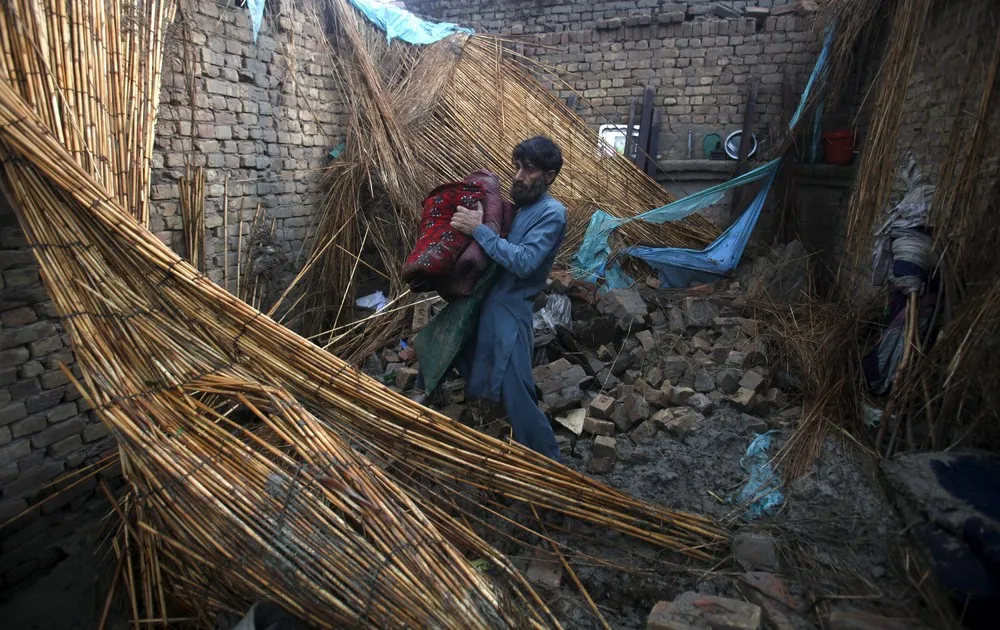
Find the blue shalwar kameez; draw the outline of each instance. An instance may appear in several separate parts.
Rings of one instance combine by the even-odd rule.
[[[477,226],[471,235],[503,271],[482,304],[476,339],[465,350],[458,365],[466,381],[467,393],[493,401],[502,400],[516,441],[557,461],[562,458],[549,422],[538,406],[532,374],[533,337],[532,318],[534,300],[544,287],[556,255],[565,235],[566,213],[562,204],[546,193],[535,202],[518,210],[506,240],[484,225]]]

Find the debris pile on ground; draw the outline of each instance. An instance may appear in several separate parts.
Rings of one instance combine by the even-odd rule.
[[[753,475],[748,448],[758,435],[766,434],[772,440],[765,456],[773,458],[803,417],[797,376],[781,370],[763,340],[774,332],[751,315],[745,292],[754,289],[749,281],[731,281],[684,290],[655,288],[654,283],[598,294],[556,274],[535,304],[541,310],[555,292],[571,298],[572,323],[546,332],[546,343],[536,351],[534,374],[541,407],[549,414],[567,465],[648,501],[709,515],[736,529],[731,541],[731,565],[726,577],[648,576],[629,582],[600,567],[580,569],[579,578],[601,605],[620,611],[622,627],[714,627],[808,629],[843,618],[901,619],[911,612],[905,607],[848,608],[832,595],[872,587],[884,592],[905,592],[903,576],[893,573],[890,542],[898,523],[867,472],[830,438],[814,471],[802,478],[782,480],[781,490],[787,501],[776,514],[755,515],[739,497]],[[455,371],[426,403],[463,422],[501,438],[509,437],[501,406],[464,400],[462,382]],[[406,342],[369,359],[370,373],[411,396],[425,395],[400,374],[419,367],[413,357],[400,357]],[[534,582],[558,588],[564,597],[573,587],[559,569],[559,561],[528,555],[520,561]],[[597,552],[605,546],[598,531],[592,549],[583,544],[580,553]],[[644,550],[633,555],[638,570]],[[824,576],[810,582],[813,570]],[[563,614],[573,617],[572,605]]]

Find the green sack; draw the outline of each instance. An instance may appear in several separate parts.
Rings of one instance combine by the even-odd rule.
[[[491,264],[478,281],[469,297],[458,298],[452,301],[415,336],[412,342],[419,364],[425,392],[429,394],[434,391],[466,344],[473,340],[477,331],[479,314],[481,306],[498,275],[496,264]]]

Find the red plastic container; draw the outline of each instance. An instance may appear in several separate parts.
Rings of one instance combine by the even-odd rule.
[[[824,144],[824,162],[831,165],[846,165],[851,163],[853,159],[854,141],[855,133],[851,130],[840,130],[822,133],[822,137]]]

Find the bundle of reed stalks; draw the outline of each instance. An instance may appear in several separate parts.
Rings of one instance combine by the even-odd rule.
[[[135,148],[131,136],[135,112],[149,112],[151,127],[162,57],[157,46],[176,8],[174,2],[50,2],[9,2],[0,7],[0,27],[5,54],[0,57],[0,167],[3,181],[70,340],[84,379],[75,384],[118,441],[130,493],[114,501],[122,522],[114,545],[134,627],[194,617],[204,622],[218,609],[241,611],[257,598],[277,601],[301,618],[320,625],[436,627],[558,626],[558,621],[510,561],[484,538],[509,524],[564,551],[573,551],[523,521],[520,515],[550,512],[682,554],[691,562],[710,560],[726,537],[709,519],[641,502],[519,446],[491,438],[403,398],[229,293],[165,246],[140,223],[147,192],[133,183],[148,180],[150,161],[151,141]],[[124,66],[129,45],[142,50],[142,63]],[[120,164],[127,170],[106,178],[107,164]],[[132,30],[123,26],[122,14],[143,25]],[[483,559],[490,572],[473,569],[471,558]],[[108,134],[91,134],[88,122],[103,125]]]
[[[1000,290],[1000,264],[994,254],[1000,244],[1000,233],[995,218],[1000,207],[1000,167],[992,141],[1000,131],[1000,114],[994,104],[1000,92],[1000,7],[983,0],[964,2],[952,17],[960,25],[961,41],[967,61],[958,77],[957,101],[948,105],[950,142],[931,170],[938,175],[928,221],[935,238],[937,294],[929,317],[919,322],[915,307],[909,324],[908,361],[900,368],[886,409],[888,420],[876,443],[888,455],[901,450],[954,448],[959,445],[995,448],[1000,442],[1000,417],[997,394],[1000,383],[1000,370],[996,358],[1000,321],[996,314]]]
[[[864,431],[850,421],[858,418],[859,393],[863,383],[860,368],[862,341],[870,320],[849,303],[834,303],[812,298],[792,304],[781,304],[765,297],[758,297],[749,304],[756,318],[767,325],[764,340],[773,353],[771,363],[773,368],[795,375],[802,404],[802,418],[776,458],[786,479],[795,479],[807,473],[820,453],[824,442],[832,430],[836,434],[863,435]]]
[[[345,313],[338,303],[342,295],[353,297],[352,257],[358,256],[363,233],[368,233],[367,245],[375,248],[389,293],[398,296],[407,290],[397,275],[414,242],[421,201],[428,191],[442,182],[460,180],[473,171],[484,167],[498,174],[505,190],[510,186],[512,149],[522,140],[541,133],[552,138],[564,153],[564,168],[550,190],[567,207],[567,236],[559,255],[562,262],[568,261],[582,242],[591,215],[597,208],[619,217],[632,216],[675,200],[665,189],[621,155],[602,153],[599,135],[534,77],[539,66],[515,52],[509,40],[489,35],[457,35],[429,46],[413,46],[397,40],[391,42],[344,0],[328,0],[337,24],[331,53],[345,93],[352,104],[345,152],[331,168],[331,193],[313,246],[316,250],[334,238],[340,247],[328,248],[309,276],[306,331],[313,334],[345,325]],[[617,235],[624,243],[702,248],[719,235],[714,225],[698,215],[660,226],[637,221],[624,226]],[[390,206],[393,222],[372,222],[373,207]],[[383,344],[405,331],[384,325],[378,340]],[[355,362],[364,356],[336,343],[332,350]],[[376,342],[363,347],[381,347]]]
[[[848,260],[842,266],[842,277],[847,285],[843,291],[854,292],[858,286],[850,284],[865,267],[872,249],[874,227],[883,215],[896,181],[896,166],[899,162],[897,140],[903,119],[908,83],[915,64],[922,37],[927,28],[930,9],[935,0],[915,0],[899,4],[893,14],[879,80],[877,98],[859,169],[859,176],[849,206],[847,233]],[[856,45],[855,39],[866,33],[867,22],[890,4],[887,0],[876,2],[850,2],[841,7],[841,12],[849,28],[841,33],[837,50],[845,55]],[[841,65],[847,65],[849,60],[841,59]]]
[[[178,179],[182,228],[188,261],[200,271],[205,271],[205,218],[204,214],[205,188],[205,177],[203,167],[197,167],[192,169],[189,165],[185,170],[185,174]]]

